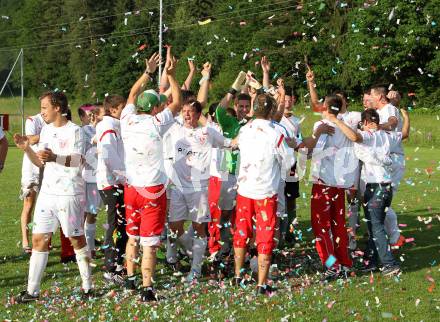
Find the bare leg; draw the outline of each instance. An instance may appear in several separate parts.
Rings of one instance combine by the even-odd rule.
[[[258,268],[259,266],[258,273],[258,285],[262,286],[266,285],[267,279],[268,274],[271,262],[271,255],[267,254],[259,254],[258,257]]]
[[[156,256],[157,246],[144,246],[143,249],[142,267],[143,287],[151,287],[152,285],[152,278],[154,274],[156,265]]]
[[[138,255],[139,247],[139,243],[137,239],[133,237],[129,237],[126,247],[126,254],[127,274],[129,276],[133,276],[135,273],[136,263],[135,261]]]
[[[234,248],[235,269],[235,275],[236,277],[240,277],[241,273],[241,269],[243,268],[245,259],[246,252],[246,248]]]
[[[29,247],[29,226],[28,226],[31,221],[32,213],[35,204],[36,198],[36,191],[32,189],[31,188],[29,195],[23,199],[23,207],[21,215],[21,223],[22,243],[22,248]]]

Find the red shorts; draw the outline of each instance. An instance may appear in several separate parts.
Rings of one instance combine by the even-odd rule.
[[[124,199],[126,211],[126,231],[129,236],[136,237],[147,237],[160,236],[165,226],[166,214],[166,206],[167,202],[166,195],[166,190],[164,185],[157,185],[157,186],[138,188],[140,187],[125,186],[124,193]]]
[[[219,227],[221,219],[221,211],[218,204],[220,197],[221,187],[222,181],[217,177],[211,176],[209,180],[208,195],[208,200],[211,218],[211,221],[208,225],[209,236],[209,240],[208,245],[210,254],[213,254],[221,249],[221,244],[218,242],[221,240],[220,227]]]
[[[234,247],[239,248],[246,248],[253,236],[254,224],[255,224],[257,250],[259,254],[271,254],[275,246],[274,238],[277,216],[276,217],[277,205],[277,195],[261,200],[257,200],[244,197],[239,194],[237,196],[234,239]]]

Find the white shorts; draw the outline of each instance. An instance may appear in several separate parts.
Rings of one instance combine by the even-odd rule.
[[[208,192],[207,188],[203,191],[198,191],[194,192],[184,193],[176,187],[171,190],[171,196],[169,214],[169,222],[174,222],[186,220],[190,220],[197,223],[203,223],[211,221],[209,209],[208,204]]]
[[[37,199],[34,213],[33,226],[33,234],[48,233],[53,233],[58,229],[58,225],[61,224],[62,230],[66,237],[72,237],[84,235],[83,227],[84,223],[85,196],[83,195],[66,196],[52,195],[40,193]]]
[[[232,174],[228,174],[228,180],[224,181],[221,181],[221,188],[220,197],[218,203],[218,205],[219,209],[224,210],[233,210],[235,206],[237,193],[237,180],[236,176]]]
[[[173,171],[173,159],[167,158],[165,158],[164,161],[164,166],[165,172],[167,176],[168,180],[168,184],[166,188],[167,195],[167,199],[170,199],[171,193],[171,192],[173,185],[170,181]]]
[[[390,156],[393,162],[391,166],[392,172],[391,171],[391,176],[393,192],[397,192],[400,182],[403,178],[405,169],[405,159],[404,155],[392,153]]]
[[[96,183],[86,183],[86,205],[85,212],[92,214],[97,214],[102,205],[102,201]]]
[[[277,200],[277,209],[276,213],[278,217],[283,218],[285,218],[284,217],[286,210],[286,200],[284,191],[285,189],[286,182],[283,180],[282,180],[279,185],[278,189]]]
[[[36,166],[37,171],[23,171],[22,173],[21,182],[20,199],[24,199],[24,198],[29,196],[29,195],[32,189],[33,190],[37,192],[39,191],[40,183],[40,174],[39,170]]]

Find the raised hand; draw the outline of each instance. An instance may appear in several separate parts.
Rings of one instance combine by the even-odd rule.
[[[309,65],[307,65],[307,68],[308,70],[306,74],[306,78],[309,83],[314,83],[315,77],[314,78],[314,73],[311,69]]]
[[[150,73],[154,73],[160,63],[160,57],[158,52],[156,52],[147,60],[146,61],[146,72]]]
[[[321,123],[323,124],[319,125],[316,131],[316,133],[320,135],[321,134],[326,134],[331,135],[335,133],[335,128],[325,123]]]
[[[201,72],[202,76],[205,77],[210,77],[211,71],[211,64],[208,62],[206,62],[203,66],[203,68]]]
[[[166,60],[164,68],[165,70],[168,66],[169,68],[169,65],[171,61],[172,53],[171,55],[171,50],[172,46],[170,45],[166,45],[163,47],[166,47],[167,51],[166,56]]]
[[[195,72],[196,68],[194,62],[194,60],[192,59],[188,59],[188,64],[190,72]]]
[[[56,154],[53,153],[51,149],[46,148],[46,149],[38,151],[37,154],[39,160],[43,163],[48,162],[52,162],[56,161]]]
[[[27,136],[23,136],[19,134],[14,134],[13,138],[14,140],[14,142],[18,148],[24,151],[25,150],[30,146],[30,144],[29,140]]]
[[[171,55],[170,64],[165,70],[167,75],[170,76],[175,76],[176,70],[177,61],[175,57]]]
[[[270,63],[270,62],[266,56],[263,56],[260,63],[261,63],[261,66],[264,73],[269,73],[271,64]]]

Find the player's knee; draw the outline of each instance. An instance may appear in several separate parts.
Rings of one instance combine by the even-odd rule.
[[[140,238],[140,242],[141,246],[145,247],[149,247],[156,248],[159,246],[160,246],[160,236],[151,236],[149,237],[142,237]]]

